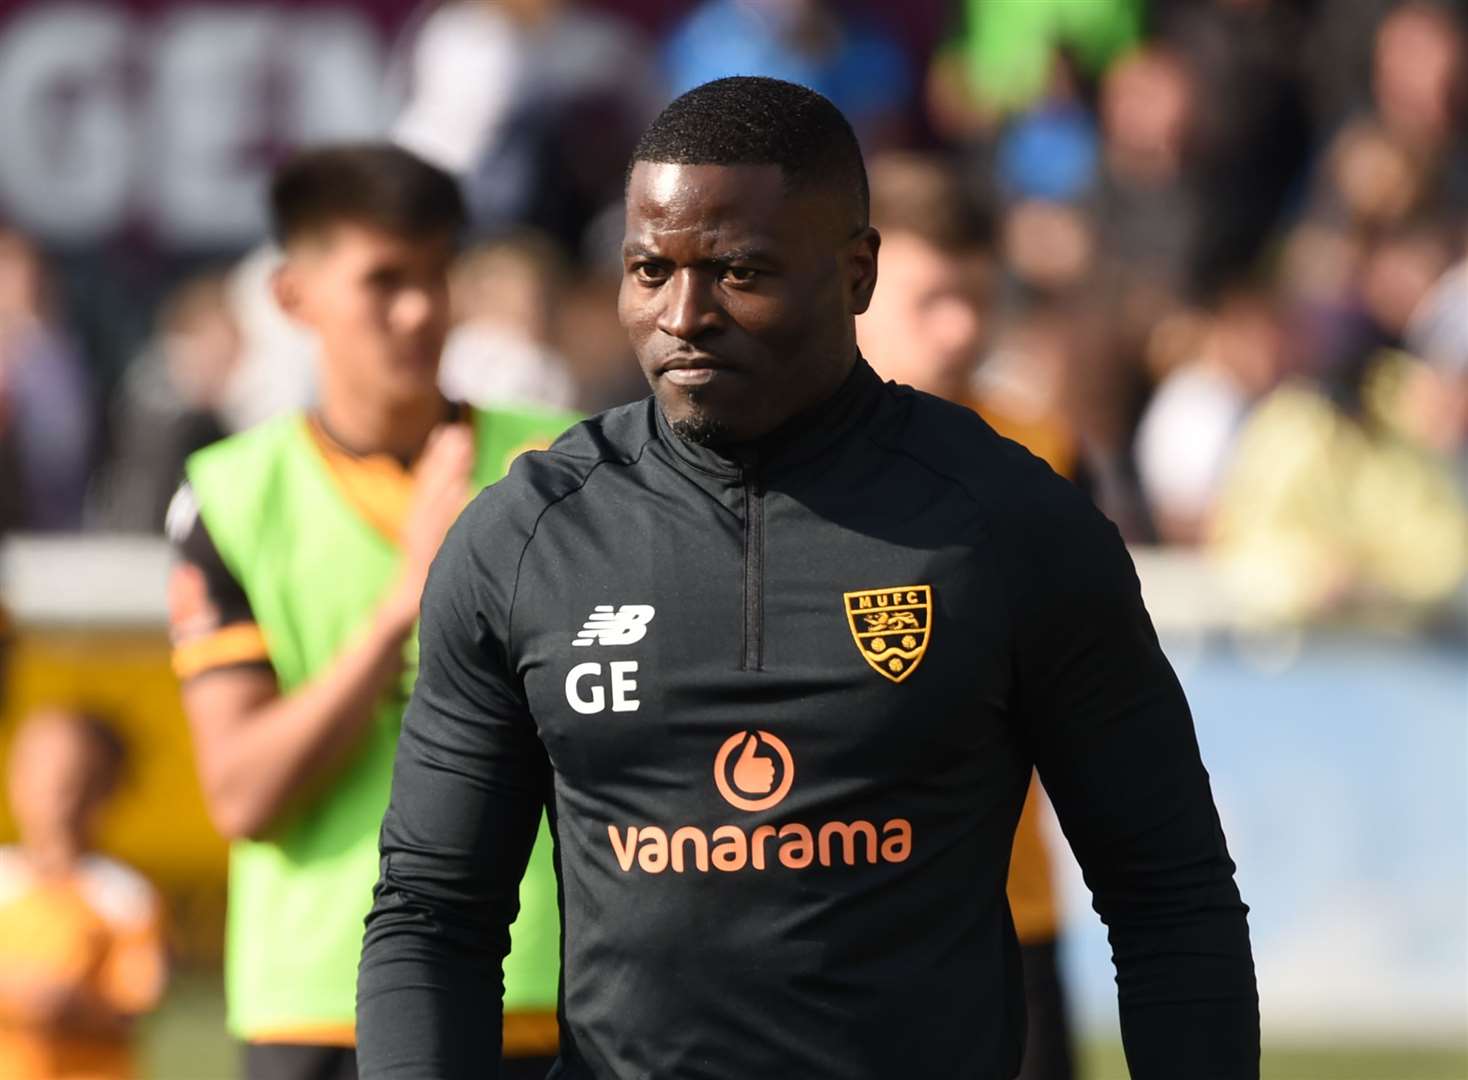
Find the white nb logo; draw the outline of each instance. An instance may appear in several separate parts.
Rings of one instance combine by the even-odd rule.
[[[627,604],[614,609],[612,605],[597,605],[572,644],[576,646],[588,646],[598,643],[604,646],[629,645],[641,640],[647,634],[647,626],[656,614],[652,605]]]

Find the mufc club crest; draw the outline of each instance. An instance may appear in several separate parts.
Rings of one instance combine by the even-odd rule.
[[[931,635],[932,589],[927,585],[914,585],[843,593],[848,622],[858,650],[872,668],[894,683],[901,683],[918,667],[928,647]]]

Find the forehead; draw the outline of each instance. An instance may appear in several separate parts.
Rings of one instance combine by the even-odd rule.
[[[29,759],[38,757],[51,761],[83,755],[89,750],[89,743],[80,727],[64,716],[47,714],[32,720],[23,727],[16,737],[13,752],[17,758],[24,756]]]
[[[289,248],[288,254],[295,257],[328,258],[344,261],[417,258],[440,260],[452,256],[454,248],[453,237],[446,233],[431,233],[419,236],[411,236],[377,225],[349,218],[325,223],[299,237]]]
[[[830,214],[820,214],[821,202],[810,193],[791,190],[779,165],[690,165],[638,162],[630,175],[627,194],[627,243],[632,244],[693,242],[707,244],[760,242],[785,247],[817,234]]]

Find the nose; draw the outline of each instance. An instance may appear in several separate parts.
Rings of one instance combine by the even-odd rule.
[[[659,292],[663,303],[658,315],[657,326],[660,331],[672,337],[691,342],[718,324],[721,314],[713,293],[711,277],[689,268],[677,271]]]
[[[391,311],[391,319],[394,326],[400,333],[411,334],[422,328],[432,315],[433,301],[428,292],[420,288],[404,289],[394,300]]]

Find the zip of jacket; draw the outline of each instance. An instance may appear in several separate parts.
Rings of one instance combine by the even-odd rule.
[[[744,590],[743,645],[740,670],[760,672],[763,668],[763,626],[764,604],[763,590],[765,545],[764,488],[757,466],[746,466],[742,471],[745,507],[744,524]]]

